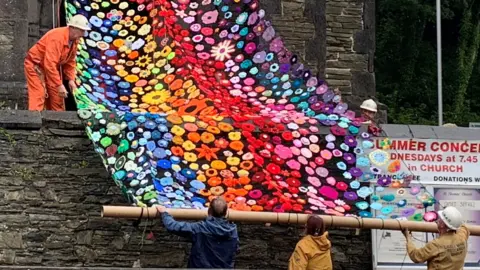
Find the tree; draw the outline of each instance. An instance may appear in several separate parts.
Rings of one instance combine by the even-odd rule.
[[[389,122],[405,124],[437,124],[437,82],[435,5],[434,1],[418,0],[377,0],[377,38],[376,61],[377,91],[379,99],[388,106]],[[478,104],[480,97],[476,97],[478,92],[478,76],[471,76],[480,70],[480,64],[477,57],[480,43],[480,0],[442,0],[442,49],[444,82],[444,103],[445,121],[454,122],[458,125],[466,125],[474,119],[480,118],[480,113]]]

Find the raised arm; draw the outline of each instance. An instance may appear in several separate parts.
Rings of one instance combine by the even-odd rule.
[[[198,232],[199,223],[198,222],[194,223],[182,222],[174,220],[174,219],[167,211],[161,213],[161,217],[164,225],[167,230],[168,231],[180,236],[186,237],[190,237],[197,232]]]
[[[424,247],[417,249],[410,235],[407,238],[407,252],[411,260],[416,263],[423,263],[435,257],[438,253],[438,247],[432,242],[427,243]]]
[[[460,227],[456,232],[456,234],[460,237],[465,241],[467,241],[470,235],[470,232],[466,226],[466,224],[465,223],[460,226]]]
[[[200,227],[200,222],[190,223],[181,221],[177,221],[168,213],[166,208],[164,206],[158,205],[157,208],[158,213],[160,213],[162,218],[163,224],[167,230],[168,231],[175,234],[179,236],[187,237],[191,238],[194,234],[198,232]]]

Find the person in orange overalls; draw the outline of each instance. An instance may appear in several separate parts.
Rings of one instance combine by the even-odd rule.
[[[82,15],[75,15],[71,19],[67,26],[53,29],[47,32],[28,52],[24,62],[24,70],[27,82],[28,90],[28,109],[40,111],[46,109],[46,110],[61,111],[65,111],[65,98],[69,95],[63,84],[61,70],[62,69],[71,91],[74,92],[77,87],[75,82],[77,46],[80,38],[84,36],[85,32],[91,29],[89,26],[88,19]]]

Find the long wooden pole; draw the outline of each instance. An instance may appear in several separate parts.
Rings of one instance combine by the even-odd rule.
[[[403,221],[392,219],[366,218],[344,217],[324,215],[320,215],[327,227],[355,228],[393,230],[400,230],[407,229],[411,231],[426,232],[438,232],[436,223],[407,221]],[[307,214],[286,213],[241,211],[229,210],[227,217],[230,221],[253,223],[299,224],[305,224],[308,218]],[[103,206],[101,216],[106,217],[135,219],[142,218],[149,219],[153,219],[157,217],[157,211],[155,207],[147,208],[123,206]],[[175,219],[184,220],[201,220],[207,217],[207,211],[194,209],[169,209],[167,210]],[[480,226],[468,226],[471,235],[475,235],[480,236]]]

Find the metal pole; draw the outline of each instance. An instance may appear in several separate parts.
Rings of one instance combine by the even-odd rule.
[[[442,80],[442,55],[441,32],[441,0],[436,0],[436,16],[437,22],[436,20],[437,36],[437,71],[438,93],[438,125],[442,127],[443,121],[443,113]]]
[[[56,26],[56,21],[55,21],[56,19],[55,12],[56,14],[55,9],[55,0],[52,0],[52,28],[55,28]]]

